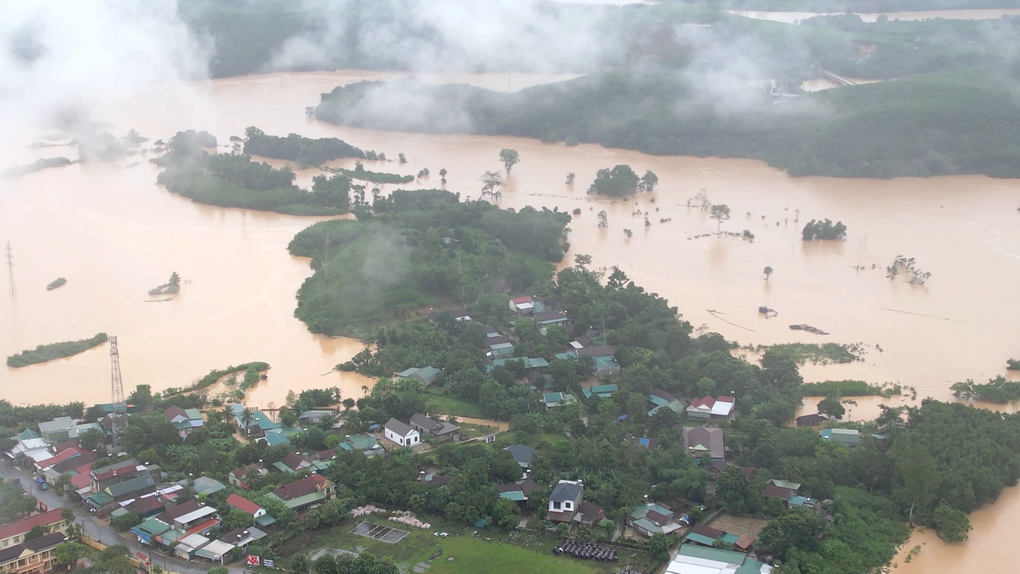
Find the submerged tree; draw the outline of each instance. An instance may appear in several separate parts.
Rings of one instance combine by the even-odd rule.
[[[648,192],[653,191],[659,181],[657,175],[647,169],[646,172],[641,178],[638,185],[639,191]]]
[[[606,211],[602,210],[597,214],[598,222],[598,228],[608,228],[608,216]]]
[[[812,219],[805,226],[802,232],[802,238],[806,241],[817,239],[828,240],[845,239],[847,227],[838,220],[834,225],[831,220],[827,219],[820,221]]]
[[[508,177],[512,168],[512,167],[520,162],[519,154],[516,150],[510,149],[502,149],[499,153],[500,161],[504,164]]]
[[[773,270],[770,266],[766,266],[764,269],[765,280],[768,281],[770,277],[770,276],[773,272]]]
[[[503,176],[498,172],[490,171],[486,171],[480,178],[483,184],[481,191],[482,191],[482,195],[493,195],[498,192],[499,188],[503,187],[504,183]]]
[[[573,185],[575,182],[575,177],[576,177],[574,172],[571,172],[567,174],[565,184],[568,185]]]
[[[730,208],[724,204],[717,205],[712,205],[710,218],[717,220],[717,233],[721,233],[721,226],[722,222],[730,219]]]
[[[400,164],[404,164],[408,162],[407,161],[404,153],[398,153],[398,160]]]

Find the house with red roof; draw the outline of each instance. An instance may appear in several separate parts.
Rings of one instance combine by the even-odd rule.
[[[319,474],[312,474],[307,477],[281,486],[267,495],[279,499],[289,508],[298,511],[336,497],[335,484]]]
[[[226,500],[227,504],[230,508],[240,510],[250,515],[254,518],[258,518],[266,514],[266,510],[255,503],[236,494],[232,494]]]
[[[535,302],[531,296],[522,296],[510,300],[509,305],[510,310],[519,315],[531,315],[535,309]]]
[[[66,529],[69,524],[62,516],[62,509],[56,509],[24,518],[0,527],[0,549],[25,542],[25,536],[32,528],[37,526],[41,527],[46,534],[57,532],[66,533]]]
[[[724,419],[729,417],[732,413],[735,403],[734,397],[730,396],[725,396],[717,398],[708,396],[701,398],[694,398],[688,406],[686,410],[688,418],[713,419]]]

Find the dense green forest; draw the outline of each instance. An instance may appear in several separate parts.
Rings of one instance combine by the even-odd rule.
[[[425,132],[461,131],[484,134],[532,137],[551,142],[569,138],[659,155],[683,155],[755,158],[796,175],[823,175],[847,177],[927,176],[960,173],[981,173],[999,177],[1020,177],[1020,149],[1016,145],[1020,123],[1020,106],[1007,83],[976,69],[924,76],[813,93],[779,104],[762,92],[749,91],[745,107],[724,112],[700,95],[699,87],[669,73],[609,72],[507,94],[461,85],[428,86],[409,79],[387,83],[365,82],[339,87],[324,95],[315,116],[327,122],[378,129]],[[395,115],[378,103],[394,96],[413,100],[418,114]],[[462,110],[469,122],[450,122],[450,107]]]
[[[522,290],[551,275],[552,266],[545,261],[560,261],[566,248],[565,229],[569,214],[527,207],[520,211],[502,210],[486,202],[460,202],[458,196],[442,190],[407,191],[395,190],[390,197],[378,197],[371,212],[359,212],[360,221],[338,220],[318,223],[297,234],[288,247],[292,255],[311,257],[315,274],[305,281],[298,293],[296,316],[305,322],[313,332],[333,335],[358,333],[361,328],[381,321],[389,314],[401,318],[414,309],[448,300],[473,301],[498,281]]]
[[[261,130],[253,126],[245,130],[243,154],[294,161],[303,166],[316,166],[326,162],[342,158],[358,158],[363,159],[367,156],[364,151],[337,138],[328,138],[310,139],[293,133],[285,137],[267,135]]]
[[[78,354],[107,342],[107,335],[101,332],[93,337],[86,339],[42,345],[33,350],[28,350],[8,357],[6,362],[9,367],[22,367],[68,357]]]
[[[165,168],[158,176],[157,183],[165,185],[168,190],[198,202],[224,207],[235,207],[297,215],[332,215],[346,213],[351,205],[349,192],[352,188],[350,179],[342,175],[314,177],[311,191],[294,186],[295,174],[289,167],[277,169],[264,162],[255,162],[247,155],[210,154],[197,145],[195,131],[178,132],[168,140],[165,154],[151,161]]]

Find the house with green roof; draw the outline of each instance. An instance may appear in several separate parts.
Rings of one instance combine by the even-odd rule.
[[[614,384],[606,384],[604,385],[596,385],[583,389],[583,393],[586,399],[589,399],[593,396],[597,396],[603,398],[610,398],[612,394],[618,391],[619,389],[618,385]]]
[[[247,409],[243,405],[237,404],[231,404],[230,409],[235,421],[236,425],[243,430],[251,437],[263,437],[267,431],[282,428],[281,424],[273,421],[264,413],[260,411],[249,411],[250,415],[250,422],[246,427],[244,419],[244,414]]]
[[[682,544],[679,548],[676,556],[667,566],[665,572],[669,574],[769,574],[772,570],[771,566],[750,558],[743,553],[692,544]]]
[[[542,401],[545,405],[546,409],[570,405],[577,402],[576,398],[570,393],[555,392],[553,393],[544,393]]]
[[[130,529],[131,533],[138,537],[139,541],[148,544],[152,544],[159,537],[171,529],[172,526],[154,517],[146,520]]]
[[[676,397],[669,393],[661,389],[654,389],[651,394],[647,396],[647,400],[653,406],[648,412],[648,416],[652,416],[658,411],[664,407],[678,414],[682,412],[684,408],[684,404]]]
[[[634,506],[626,520],[627,524],[640,533],[649,538],[658,533],[670,534],[680,529],[681,525],[675,521],[675,515],[673,511],[666,507],[653,502]]]
[[[859,431],[855,429],[831,428],[822,430],[820,433],[821,438],[826,441],[838,443],[850,448],[858,447],[861,443],[861,439]]]
[[[36,439],[41,438],[38,433],[31,429],[26,429],[18,434],[17,434],[15,438],[20,441],[24,441],[32,439]]]
[[[281,429],[271,429],[265,432],[264,440],[266,441],[267,445],[271,447],[283,444],[290,444],[290,440]]]
[[[441,373],[441,369],[429,366],[419,368],[415,367],[409,368],[397,374],[397,378],[411,378],[419,380],[427,385],[435,382],[438,376]]]
[[[353,434],[346,437],[345,442],[339,443],[337,448],[347,451],[361,450],[364,455],[369,457],[385,453],[385,451],[379,443],[378,440],[371,436],[359,434]]]

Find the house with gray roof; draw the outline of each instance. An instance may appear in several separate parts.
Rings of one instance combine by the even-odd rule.
[[[70,437],[71,431],[75,429],[76,425],[75,421],[69,417],[57,417],[50,421],[40,422],[38,425],[41,436],[49,443],[54,444],[68,440]]]
[[[560,480],[553,489],[548,498],[548,519],[552,521],[570,523],[581,509],[583,497],[583,481]]]
[[[451,442],[459,442],[460,438],[460,427],[450,422],[436,421],[428,417],[421,413],[415,413],[409,420],[411,426],[423,436],[428,437],[433,437],[435,441],[440,443]]]
[[[412,447],[420,443],[420,433],[409,425],[392,417],[384,426],[384,437],[401,446]]]
[[[530,467],[534,452],[532,448],[526,445],[516,444],[505,448],[524,470]]]
[[[698,426],[700,427],[684,427],[682,433],[684,445],[688,453],[698,460],[706,453],[710,455],[713,461],[723,461],[725,458],[725,450],[723,432],[721,428]]]

